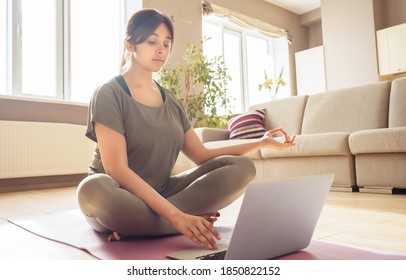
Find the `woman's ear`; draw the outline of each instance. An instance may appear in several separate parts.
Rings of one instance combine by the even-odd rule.
[[[126,39],[125,38],[124,43],[125,48],[128,52],[132,52],[135,51],[135,46],[132,44]]]

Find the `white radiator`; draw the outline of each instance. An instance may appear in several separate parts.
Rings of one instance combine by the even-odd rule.
[[[0,121],[0,178],[9,178],[60,175],[87,173],[88,167],[94,150],[95,144],[84,135],[86,127],[81,125],[54,123],[29,122],[11,121]]]

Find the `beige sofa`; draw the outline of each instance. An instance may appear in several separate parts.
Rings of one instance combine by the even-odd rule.
[[[281,151],[267,148],[254,152],[248,155],[253,160],[257,170],[256,180],[329,173],[335,174],[333,185],[333,190],[383,192],[402,191],[406,189],[406,78],[401,78],[393,81],[379,82],[371,84],[326,92],[308,96],[296,96],[253,106],[251,109],[266,108],[265,129],[282,127],[291,134],[297,134],[296,141],[297,145],[292,148]],[[199,128],[195,130],[206,146],[210,147],[228,145],[234,142],[251,140],[228,140],[229,132],[223,129]],[[179,156],[176,172],[191,166],[184,156]]]

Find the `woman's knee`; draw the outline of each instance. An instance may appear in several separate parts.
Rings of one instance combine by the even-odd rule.
[[[234,167],[234,174],[239,177],[243,180],[248,182],[254,179],[256,175],[256,170],[255,166],[253,162],[250,158],[243,156],[232,156],[227,158],[227,161],[230,161],[230,167],[231,165],[233,169]]]
[[[252,180],[256,175],[256,168],[253,162],[250,158],[243,156],[241,157],[240,158],[242,162],[241,164],[243,167],[245,171],[246,169],[246,173]]]
[[[96,205],[101,203],[102,198],[107,195],[105,194],[113,188],[119,187],[118,183],[113,179],[109,176],[105,174],[94,174],[87,177],[81,181],[78,187],[77,191],[77,195],[79,206],[82,210],[89,208],[90,205],[92,209]]]

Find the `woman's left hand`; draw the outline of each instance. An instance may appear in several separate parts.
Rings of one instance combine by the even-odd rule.
[[[295,140],[296,136],[292,136],[286,132],[281,128],[278,128],[267,131],[261,139],[262,142],[264,143],[265,147],[274,148],[280,150],[287,148],[289,148],[295,145]],[[273,136],[279,133],[283,134],[284,138],[283,142],[276,141]]]

